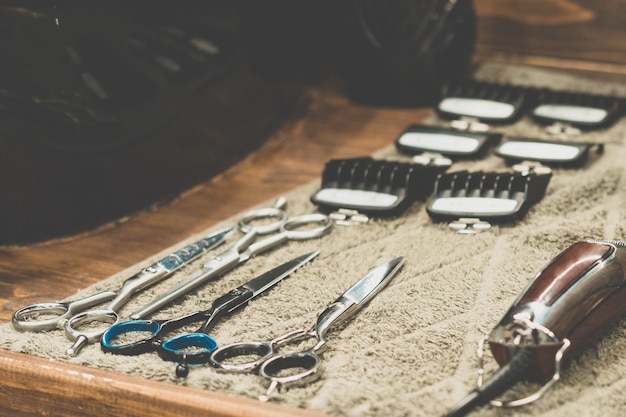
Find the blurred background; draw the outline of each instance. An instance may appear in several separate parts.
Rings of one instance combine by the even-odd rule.
[[[306,114],[311,88],[333,89],[359,106],[424,107],[434,102],[442,83],[470,75],[473,66],[487,59],[552,68],[564,67],[583,74],[602,73],[606,78],[620,80],[626,72],[626,27],[622,1],[562,0],[445,0],[377,0],[331,1],[277,0],[224,2],[207,0],[110,2],[52,1],[5,1],[0,7],[0,244],[21,244],[76,234],[169,202],[184,191],[219,174],[254,151],[281,126]]]

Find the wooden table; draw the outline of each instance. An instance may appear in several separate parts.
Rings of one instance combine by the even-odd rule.
[[[267,139],[260,149],[208,181],[182,191],[175,200],[109,224],[76,235],[28,245],[0,247],[0,321],[7,322],[15,309],[33,302],[61,299],[126,268],[238,212],[319,177],[324,163],[327,159],[362,156],[390,144],[408,124],[418,122],[432,112],[426,108],[386,108],[355,105],[331,84],[304,87],[300,111],[293,113]],[[317,413],[286,408],[199,390],[173,386],[2,351],[0,355],[0,415],[23,416],[47,415],[80,416],[185,416],[200,415],[231,416],[313,416]],[[479,0],[476,5],[480,19],[476,60],[490,59],[572,70],[610,80],[626,80],[626,38],[619,1],[606,1],[599,5],[592,1],[529,1]]]

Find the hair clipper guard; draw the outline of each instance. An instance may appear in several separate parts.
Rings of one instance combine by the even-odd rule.
[[[623,99],[616,97],[579,93],[552,91],[546,89],[538,92],[537,103],[530,111],[530,116],[538,123],[548,125],[560,123],[586,130],[602,129],[609,126],[616,121],[623,111]]]
[[[331,160],[326,163],[323,170],[321,188],[311,197],[311,201],[323,209],[330,210],[348,209],[372,216],[383,216],[396,215],[402,212],[416,199],[424,198],[432,192],[435,180],[447,167],[414,164],[394,161],[377,160],[368,157],[364,158]]]
[[[468,81],[463,83],[446,85],[442,89],[441,99],[435,108],[439,116],[445,119],[452,120],[463,118],[468,118],[490,124],[510,124],[516,121],[522,114],[528,96],[529,90],[522,87],[472,81]]]
[[[464,159],[477,158],[485,154],[487,148],[501,139],[502,135],[498,133],[476,132],[461,131],[454,129],[429,126],[411,125],[396,139],[395,144],[398,151],[405,154],[414,155],[422,153],[435,152],[450,158],[457,159]]]
[[[496,222],[506,222],[522,218],[528,209],[543,197],[552,174],[550,168],[542,168],[537,171],[531,171],[527,173],[514,172],[510,173],[482,172],[473,172],[463,171],[440,175],[436,181],[434,195],[426,209],[431,218],[438,220],[456,220],[460,218],[476,218],[483,221]]]
[[[597,154],[602,154],[604,150],[604,144],[597,144],[576,142],[554,141],[541,140],[522,138],[509,138],[496,148],[495,154],[512,164],[530,161],[548,165],[567,168],[572,167],[580,167],[587,161],[590,149],[595,146]]]

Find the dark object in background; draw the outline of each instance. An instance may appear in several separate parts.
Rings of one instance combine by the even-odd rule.
[[[234,6],[206,0],[186,0],[175,3],[143,0],[130,2],[112,1],[95,3],[72,0],[55,1],[17,1],[0,5],[0,244],[24,243],[75,234],[127,216],[168,200],[229,167],[257,148],[296,108],[299,95],[258,77],[240,64],[237,11]]]
[[[347,2],[287,0],[221,2],[209,0],[107,2],[94,4],[73,0],[4,2],[0,10],[0,244],[24,243],[77,233],[137,212],[164,201],[226,169],[260,146],[280,124],[296,113],[302,96],[299,83],[283,83],[293,77],[306,82],[325,76],[331,56],[354,100],[387,105],[425,104],[439,88],[439,84],[460,73],[468,63],[474,40],[474,15],[471,1],[361,1]]]
[[[472,55],[476,36],[475,31],[476,23],[472,0],[355,0],[332,2],[331,12],[333,19],[329,32],[332,39],[331,46],[350,94],[357,100],[367,103],[390,105],[430,105],[437,99],[442,85],[465,75]]]
[[[268,0],[247,5],[242,10],[242,33],[247,56],[255,67],[267,74],[285,74],[305,72],[313,78],[319,70],[325,54],[330,55],[351,98],[364,104],[397,106],[430,105],[438,98],[443,84],[457,80],[464,76],[470,64],[476,38],[476,18],[472,0],[356,0],[336,1]]]
[[[53,2],[41,1],[19,2],[20,6],[0,8],[0,47],[3,64],[0,68],[0,130],[8,136],[53,149],[65,151],[100,151],[120,147],[151,133],[176,112],[200,88],[232,68],[236,62],[237,34],[234,27],[220,26],[221,22],[213,20],[216,7],[195,1],[183,1],[173,9],[158,2],[137,1],[127,5],[119,1],[90,4],[73,0]]]

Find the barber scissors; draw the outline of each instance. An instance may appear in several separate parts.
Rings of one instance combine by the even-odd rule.
[[[229,271],[256,255],[291,240],[306,240],[321,237],[331,229],[333,222],[330,217],[320,213],[307,214],[291,218],[287,218],[285,211],[281,208],[287,201],[280,197],[274,207],[263,208],[250,211],[243,215],[239,222],[238,227],[245,234],[234,245],[205,263],[199,271],[185,281],[174,287],[136,312],[129,316],[133,319],[139,319],[147,316],[160,308],[208,281]],[[262,240],[252,243],[258,236],[268,234],[273,232],[279,232]],[[267,219],[277,219],[267,224],[255,225],[254,224]],[[307,229],[315,224],[319,226]]]
[[[67,335],[74,342],[73,346],[67,349],[67,353],[74,356],[87,344],[98,340],[106,328],[102,328],[88,331],[81,331],[76,328],[83,323],[99,322],[109,325],[118,321],[117,311],[128,302],[133,294],[167,277],[209,249],[224,241],[225,236],[232,232],[232,228],[211,235],[170,254],[125,280],[121,287],[116,292],[110,291],[100,292],[72,302],[38,303],[21,308],[14,313],[12,319],[13,327],[20,331],[41,331],[64,327]],[[107,301],[111,301],[105,309],[87,310]]]
[[[175,373],[182,378],[188,374],[188,364],[194,365],[206,363],[211,353],[217,346],[216,341],[206,333],[215,321],[247,305],[250,301],[273,287],[300,267],[313,259],[318,255],[320,251],[314,251],[291,260],[261,275],[215,299],[209,309],[185,315],[177,318],[166,320],[132,320],[118,323],[110,327],[102,336],[101,345],[103,351],[115,354],[136,355],[156,350],[162,359],[179,363]],[[165,335],[195,322],[204,320],[206,322],[195,332],[169,338],[164,340]],[[147,333],[148,336],[140,340],[123,343],[117,343],[131,332]]]
[[[287,385],[308,383],[320,376],[320,357],[327,347],[325,335],[331,326],[342,322],[351,317],[357,312],[373,297],[382,290],[404,263],[405,257],[397,257],[370,271],[319,314],[315,325],[309,330],[299,329],[267,341],[233,343],[215,350],[210,357],[210,363],[218,369],[234,372],[256,372],[270,383],[266,393],[258,398],[262,401],[267,401],[273,391]],[[277,353],[278,348],[291,344],[300,342],[310,338],[316,341],[313,347],[299,352],[281,355]],[[245,363],[250,357],[258,358]],[[245,357],[240,362],[237,357]],[[292,370],[292,374],[285,374]]]

